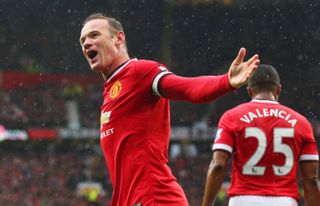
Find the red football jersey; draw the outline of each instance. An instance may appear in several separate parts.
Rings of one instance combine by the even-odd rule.
[[[260,100],[253,100],[250,102],[242,104],[226,112],[222,117],[219,122],[217,133],[213,147],[213,150],[221,149],[232,153],[232,170],[231,185],[229,189],[229,196],[244,195],[281,196],[286,196],[299,199],[298,187],[296,180],[298,161],[311,160],[319,161],[318,153],[311,125],[304,117],[293,110],[274,101]]]
[[[185,195],[181,187],[180,187],[167,164],[168,160],[167,153],[168,155],[170,120],[169,101],[152,93],[157,93],[157,84],[162,76],[170,73],[165,66],[153,61],[131,59],[115,71],[105,84],[104,91],[104,100],[101,110],[101,138],[100,142],[106,161],[113,186],[112,206],[132,206],[136,205],[151,206],[160,205],[165,206],[184,206],[188,205]]]

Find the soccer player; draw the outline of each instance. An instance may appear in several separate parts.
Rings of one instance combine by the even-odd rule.
[[[213,146],[213,155],[211,163],[208,170],[204,196],[202,206],[209,206],[213,205],[227,171],[228,161],[232,155],[232,168],[231,185],[228,192],[230,197],[229,206],[236,206],[240,205],[251,206],[268,206],[272,205],[283,206],[297,206],[299,197],[298,187],[296,179],[298,167],[300,167],[306,206],[319,206],[320,202],[320,196],[318,185],[318,162],[319,158],[316,144],[311,126],[307,119],[293,110],[278,103],[278,99],[281,88],[279,75],[275,69],[269,65],[260,65],[249,81],[247,89],[252,101],[247,103],[242,104],[224,113],[219,122],[216,137]]]
[[[131,59],[128,54],[124,32],[120,22],[111,17],[104,16],[98,12],[87,17],[84,22],[80,37],[80,41],[83,53],[93,71],[101,73],[105,81],[104,86],[104,99],[101,109],[101,134],[100,141],[113,186],[112,206],[152,206],[156,205],[167,206],[186,206],[188,203],[184,193],[168,166],[168,153],[170,125],[169,99],[189,101],[198,103],[211,101],[228,92],[246,83],[259,63],[258,55],[254,55],[248,61],[243,62],[246,53],[245,49],[241,48],[238,55],[230,67],[228,73],[218,76],[207,76],[188,78],[173,75],[165,65],[157,62],[146,60]]]

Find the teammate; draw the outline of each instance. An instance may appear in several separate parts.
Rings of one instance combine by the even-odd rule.
[[[296,179],[298,166],[300,166],[306,206],[320,206],[320,195],[318,185],[318,153],[312,129],[307,119],[293,110],[278,103],[278,99],[281,88],[279,75],[275,69],[269,65],[260,65],[249,81],[247,89],[252,101],[238,106],[224,113],[219,122],[217,133],[213,147],[213,157],[208,171],[203,201],[202,206],[208,206],[213,204],[218,193],[226,173],[228,161],[232,155],[232,169],[231,184],[228,194],[230,197],[229,206],[243,205],[248,206],[262,206],[266,205],[289,206],[297,206],[299,197]]]
[[[101,145],[113,186],[111,206],[151,206],[155,205],[168,206],[184,206],[188,205],[184,192],[177,182],[167,164],[168,160],[168,152],[170,125],[169,99],[189,101],[198,103],[211,101],[224,94],[246,83],[259,63],[258,55],[255,55],[247,61],[243,62],[246,53],[245,49],[241,48],[238,55],[231,65],[228,73],[220,76],[205,76],[193,78],[180,77],[172,74],[166,66],[157,62],[146,60],[130,59],[127,50],[124,32],[120,22],[110,17],[105,16],[96,12],[85,19],[81,32],[80,41],[83,53],[93,71],[100,72],[105,80],[104,89],[104,101],[101,107]]]

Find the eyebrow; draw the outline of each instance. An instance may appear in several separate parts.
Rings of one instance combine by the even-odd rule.
[[[87,36],[88,36],[93,32],[95,31],[90,31],[88,34],[80,36],[80,39],[79,39],[81,46],[82,44]]]
[[[85,35],[84,34],[81,38],[81,35],[79,40],[82,46],[82,44],[85,38],[93,34],[93,33],[97,33],[100,34],[102,33],[97,30],[92,30],[94,31],[91,31]]]

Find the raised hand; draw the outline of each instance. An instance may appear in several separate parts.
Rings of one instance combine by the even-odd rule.
[[[246,54],[246,49],[242,47],[239,51],[238,55],[234,60],[229,69],[228,75],[229,79],[230,85],[235,88],[239,88],[247,83],[259,64],[260,63],[259,56],[256,54],[249,59],[248,61],[244,62],[243,61]]]

